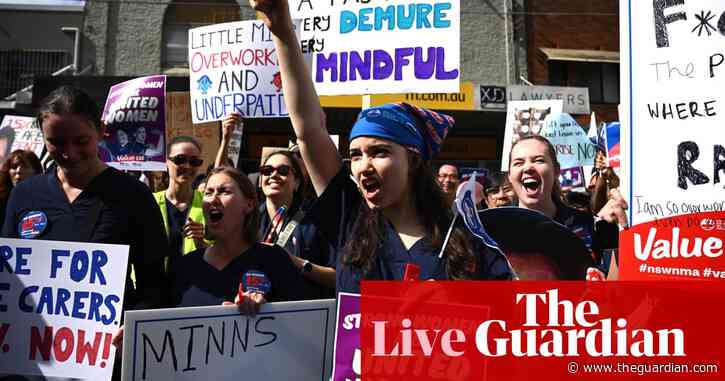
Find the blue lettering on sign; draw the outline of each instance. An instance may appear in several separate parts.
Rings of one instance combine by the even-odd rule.
[[[193,110],[196,120],[203,121],[219,120],[234,111],[236,111],[248,117],[260,117],[287,116],[283,93],[269,94],[260,94],[228,93],[228,94],[212,96],[194,100]]]
[[[361,8],[357,12],[346,10],[341,11],[339,29],[341,34],[349,33],[357,30],[361,32],[387,30],[407,30],[412,28],[419,29],[428,29],[432,28],[439,29],[448,28],[452,25],[447,13],[452,7],[450,2],[432,4],[420,3],[393,6]]]

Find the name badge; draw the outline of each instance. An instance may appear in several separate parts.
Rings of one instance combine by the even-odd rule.
[[[29,211],[23,215],[18,225],[18,234],[21,239],[32,239],[37,237],[43,233],[47,227],[48,221],[46,214],[41,211]]]
[[[245,292],[256,292],[266,294],[271,290],[271,282],[264,272],[258,271],[247,271],[243,276],[242,282]]]

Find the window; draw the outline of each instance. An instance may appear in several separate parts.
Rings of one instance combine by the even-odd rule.
[[[32,86],[35,76],[47,76],[68,65],[72,64],[72,53],[65,51],[14,50],[0,51],[0,99],[4,98],[18,91],[27,86]]]
[[[164,20],[163,33],[163,50],[162,65],[165,69],[174,68],[188,68],[188,30],[192,28],[219,23],[236,21],[240,20],[239,4],[234,0],[216,0],[202,3],[198,0],[174,0],[167,9]]]
[[[595,103],[618,104],[620,99],[619,88],[619,65],[614,63],[586,62],[550,60],[548,61],[549,81],[550,85],[558,86],[587,87],[589,91],[590,102]]]

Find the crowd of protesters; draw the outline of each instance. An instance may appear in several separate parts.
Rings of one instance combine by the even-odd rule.
[[[452,207],[462,180],[456,165],[442,164],[435,175],[431,163],[455,121],[451,117],[406,103],[388,104],[363,110],[351,129],[349,149],[350,166],[346,166],[327,132],[324,114],[304,62],[285,1],[250,1],[273,34],[283,80],[282,85],[297,144],[296,149],[275,151],[262,159],[258,177],[253,181],[225,161],[231,131],[244,119],[236,112],[222,122],[222,142],[212,168],[198,185],[196,181],[204,164],[201,145],[194,138],[182,136],[171,139],[166,147],[168,177],[153,173],[146,174],[148,188],[135,178],[110,167],[99,158],[99,143],[106,132],[96,103],[80,89],[64,86],[50,93],[36,115],[52,165],[44,171],[33,152],[14,151],[0,168],[0,206],[3,212],[2,237],[121,244],[130,246],[124,309],[212,305],[235,301],[243,312],[252,314],[265,302],[335,297],[335,291],[359,292],[362,280],[511,280],[519,277],[501,249],[471,234]],[[544,138],[532,136],[519,139],[511,149],[508,172],[491,172],[478,177],[476,200],[478,210],[516,207],[535,211],[569,229],[589,248],[596,264],[607,250],[617,248],[617,227],[626,225],[626,204],[616,190],[618,178],[598,159],[595,178],[587,192],[563,192],[559,184],[559,165],[552,145]],[[47,217],[47,227],[39,234],[23,229],[23,220],[40,211]]]

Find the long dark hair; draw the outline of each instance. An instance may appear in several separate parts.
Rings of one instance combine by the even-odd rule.
[[[229,176],[237,184],[245,198],[252,200],[252,208],[245,218],[243,229],[243,237],[248,243],[253,244],[259,240],[259,227],[260,217],[257,211],[258,203],[255,187],[246,175],[234,168],[224,166],[214,168],[210,171],[205,180],[206,184],[213,175],[222,174]]]
[[[453,217],[451,210],[429,164],[422,159],[420,155],[409,151],[408,156],[409,167],[408,186],[408,191],[413,197],[414,206],[430,240],[432,247],[441,247],[443,243],[448,227]],[[352,239],[348,240],[344,252],[343,264],[355,268],[361,269],[366,272],[371,270],[375,261],[378,249],[382,245],[387,222],[380,209],[372,210],[363,202],[360,206],[358,216],[353,226]],[[471,279],[475,270],[476,262],[466,235],[460,227],[456,227],[452,233],[444,254],[449,279]]]
[[[262,165],[266,165],[270,158],[276,155],[281,155],[286,157],[290,163],[292,171],[299,185],[294,191],[291,203],[288,207],[288,214],[297,210],[301,205],[304,199],[305,189],[305,180],[298,160],[292,152],[283,150],[272,152],[267,156],[262,164]],[[261,173],[260,175],[260,182],[261,180]]]
[[[509,173],[511,173],[510,169],[511,163],[511,157],[514,147],[523,141],[532,140],[540,142],[546,146],[547,150],[547,155],[553,163],[556,174],[560,173],[561,166],[557,159],[555,147],[553,145],[549,140],[539,135],[528,135],[520,138],[517,142],[513,144],[509,153]],[[561,185],[558,178],[555,178],[552,190],[552,200],[557,207],[564,205],[561,187]]]

